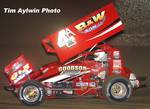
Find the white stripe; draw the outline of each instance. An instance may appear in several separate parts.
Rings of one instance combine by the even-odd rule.
[[[64,74],[60,75],[59,75],[46,80],[42,81],[42,83],[47,82],[56,82],[67,78],[71,76],[70,75]]]
[[[77,56],[79,57],[75,58],[72,60],[64,64],[65,65],[66,65],[73,62],[74,61],[82,57],[83,56]]]
[[[64,64],[65,65],[66,65],[73,62],[74,61],[84,56],[81,56],[83,55],[79,56],[76,58],[75,58],[72,60]],[[89,51],[92,51],[97,45],[96,43]]]
[[[105,31],[98,35],[92,38],[87,40],[87,41],[92,40],[101,36],[113,30],[122,25],[122,22],[120,21]]]

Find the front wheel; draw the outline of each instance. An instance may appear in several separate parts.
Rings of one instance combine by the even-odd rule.
[[[40,83],[36,81],[29,81],[27,82],[21,86],[20,90],[19,91],[19,100],[23,103],[27,105],[33,106],[41,103],[44,97],[44,89]]]
[[[116,77],[109,79],[104,85],[103,89],[103,93],[108,100],[108,101],[113,102],[120,102],[127,101],[130,97],[132,93],[132,87],[130,81],[128,79],[121,77]]]

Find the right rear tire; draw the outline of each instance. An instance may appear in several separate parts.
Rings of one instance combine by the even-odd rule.
[[[104,96],[108,99],[107,100],[114,103],[114,102],[116,103],[126,101],[131,97],[132,92],[132,88],[131,84],[129,80],[125,78],[116,76],[117,77],[114,77],[110,79],[104,84],[103,91]]]

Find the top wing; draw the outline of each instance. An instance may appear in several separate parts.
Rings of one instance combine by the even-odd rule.
[[[47,53],[56,53],[59,59],[62,63],[68,60],[87,49],[91,48],[94,45],[100,42],[101,42],[117,33],[118,33],[124,29],[124,25],[123,25],[117,12],[117,11],[112,3],[111,3],[100,9],[86,16],[75,22],[63,29],[51,35],[48,35],[44,40],[43,38],[42,43]]]

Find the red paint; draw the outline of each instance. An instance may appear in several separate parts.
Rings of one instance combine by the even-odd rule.
[[[78,96],[87,95],[94,95],[101,96],[101,92],[97,88],[100,82],[107,81],[106,78],[102,78],[98,75],[103,72],[106,72],[106,75],[109,77],[116,75],[118,75],[124,77],[129,78],[131,71],[125,67],[121,54],[119,50],[107,44],[101,44],[96,46],[98,50],[88,51],[84,51],[90,48],[94,45],[99,43],[112,36],[120,32],[124,29],[124,25],[119,23],[119,16],[114,7],[112,3],[100,9],[79,20],[64,29],[68,28],[71,32],[65,34],[71,34],[71,36],[68,35],[64,37],[67,38],[74,37],[76,42],[72,45],[67,45],[67,44],[71,44],[73,43],[68,41],[66,45],[62,47],[59,47],[62,45],[58,45],[58,36],[59,32],[57,32],[53,34],[48,36],[44,39],[43,38],[42,43],[47,53],[54,53],[58,56],[59,60],[60,61],[50,63],[42,67],[37,71],[34,71],[32,66],[28,60],[22,55],[5,67],[5,73],[4,73],[9,81],[9,85],[13,86],[17,88],[28,80],[35,80],[39,81],[43,84],[45,88],[53,88],[53,86],[52,81],[48,83],[52,85],[47,85],[46,81],[44,84],[44,80],[50,79],[54,77],[58,77],[55,80],[66,73],[67,77],[68,75],[71,76],[64,79],[64,77],[61,81],[60,79],[59,82],[71,82],[72,85],[73,95],[80,95]],[[105,11],[105,16],[106,18],[102,25],[97,28],[94,30],[87,33],[83,33],[78,31],[75,27],[77,25],[81,23],[81,22],[88,21],[91,17],[96,15],[102,11]],[[30,64],[29,65],[32,70],[32,72],[21,79],[15,83],[10,79],[12,75],[16,73],[17,71],[22,70],[22,66],[26,64]],[[88,58],[91,56],[94,56],[94,54],[99,52],[103,52],[107,53],[107,60],[105,64],[107,66],[104,66],[103,62],[96,61],[95,62],[94,57],[91,59]],[[66,66],[78,66],[78,67],[71,67],[75,69],[77,69],[76,70],[72,70],[68,72],[64,71],[65,72],[59,72],[59,68]],[[13,65],[17,63],[23,61],[23,65],[18,69],[14,71],[12,71]],[[78,55],[82,57],[66,65],[65,62],[67,61],[71,61],[71,59]],[[116,51],[118,51],[118,58],[116,59],[115,60],[114,53]],[[86,67],[86,70],[84,69],[77,70],[80,65]],[[55,94],[56,92],[54,90],[53,95],[47,97],[50,98],[55,98]],[[95,24],[93,23],[87,27],[95,26],[94,25],[98,23],[97,22]],[[77,71],[72,74],[67,74],[67,73],[71,73],[71,71]],[[51,47],[48,43],[50,42],[53,47]],[[83,74],[82,75],[83,72],[88,72]],[[75,40],[74,39],[71,39],[71,41]],[[69,67],[65,67],[68,68],[69,70]],[[66,89],[62,89],[65,90],[66,92]],[[71,47],[66,47],[69,46]]]

